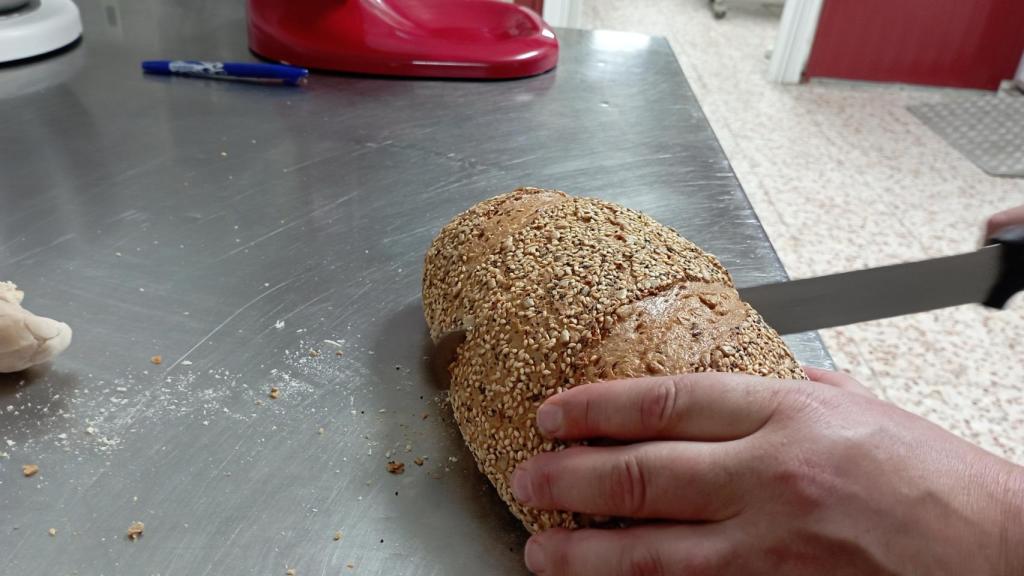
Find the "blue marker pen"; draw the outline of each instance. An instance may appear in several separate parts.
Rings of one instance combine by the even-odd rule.
[[[224,79],[233,79],[253,81],[278,82],[295,86],[304,82],[308,76],[308,70],[296,67],[283,65],[259,63],[242,63],[169,60],[142,61],[142,69],[147,73],[163,75],[180,75],[209,78]]]

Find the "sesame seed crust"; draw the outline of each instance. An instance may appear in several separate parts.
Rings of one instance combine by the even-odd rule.
[[[514,513],[532,533],[557,526],[574,528],[589,520],[563,512],[534,510],[520,506],[511,495],[509,477],[517,465],[540,451],[560,450],[566,445],[543,438],[535,428],[536,409],[547,397],[576,385],[606,379],[706,371],[732,371],[784,378],[806,377],[780,337],[738,295],[727,272],[717,260],[669,228],[635,211],[601,200],[573,197],[555,190],[522,188],[479,203],[445,225],[427,252],[424,271],[423,299],[426,318],[434,340],[452,329],[467,329],[467,336],[451,366],[450,400],[459,427],[479,466]]]

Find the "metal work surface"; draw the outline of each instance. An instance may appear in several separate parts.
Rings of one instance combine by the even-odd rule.
[[[543,186],[609,199],[646,212],[719,256],[742,286],[782,279],[785,275],[664,39],[622,33],[562,31],[561,63],[553,73],[527,80],[497,83],[395,80],[318,75],[303,89],[141,75],[142,58],[248,59],[241,2],[81,1],[86,34],[79,47],[51,59],[0,72],[0,278],[20,284],[30,310],[68,322],[75,330],[72,347],[49,367],[0,378],[0,493],[0,563],[4,574],[163,575],[299,574],[522,574],[520,553],[526,535],[478,472],[428,375],[427,339],[420,301],[422,258],[431,238],[454,214],[485,198],[523,184]],[[828,366],[829,358],[813,333],[788,339],[804,362]],[[146,524],[142,538],[130,542],[125,533],[134,520]],[[404,462],[404,475],[388,474],[388,460]],[[38,475],[22,477],[22,464],[39,464]]]

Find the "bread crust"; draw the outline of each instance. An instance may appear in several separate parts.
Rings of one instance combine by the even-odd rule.
[[[541,437],[535,426],[536,409],[547,397],[571,387],[599,380],[702,371],[731,371],[783,378],[806,378],[785,343],[738,294],[726,269],[714,258],[667,227],[638,212],[604,201],[570,196],[554,189],[523,188],[482,202],[459,215],[443,228],[426,254],[423,288],[424,311],[434,341],[450,329],[467,329],[467,336],[451,366],[450,398],[456,421],[478,465],[516,516],[533,532],[557,526],[573,528],[586,520],[569,513],[524,508],[513,499],[508,480],[517,465],[539,452],[561,449],[564,445]]]

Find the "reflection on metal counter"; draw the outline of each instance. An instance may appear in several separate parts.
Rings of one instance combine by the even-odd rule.
[[[51,365],[0,378],[0,564],[8,574],[144,574],[373,574],[460,575],[525,573],[520,554],[526,535],[476,469],[429,375],[429,343],[419,300],[423,255],[433,236],[458,210],[519,185],[552,186],[617,202],[658,218],[721,259],[741,287],[784,279],[785,274],[664,39],[607,32],[559,31],[561,58],[556,72],[514,82],[406,81],[327,75],[301,90],[142,75],[137,62],[162,55],[215,55],[224,60],[248,59],[244,11],[237,3],[90,0],[80,3],[87,44],[19,69],[0,70],[0,275],[31,295],[33,310],[74,326],[76,342]],[[64,81],[27,92],[6,89],[13,73],[58,70],[76,56],[82,59]],[[828,367],[829,357],[814,333],[786,339],[803,362]],[[126,532],[137,521],[146,531],[132,542]],[[21,466],[32,464],[39,472],[26,478]]]

